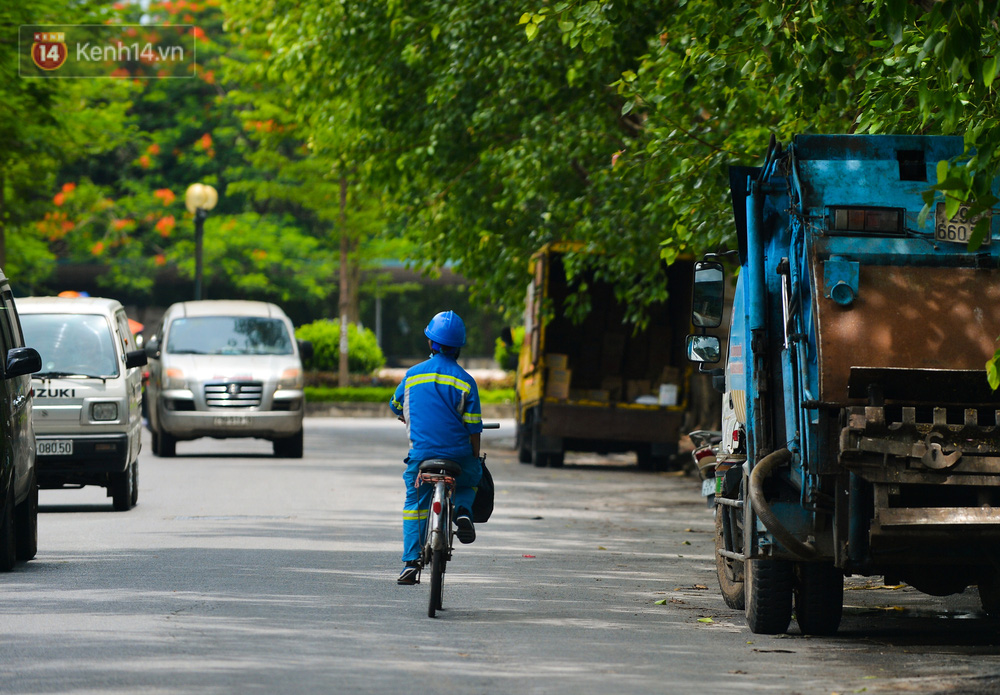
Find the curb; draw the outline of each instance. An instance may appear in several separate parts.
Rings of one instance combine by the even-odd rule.
[[[345,402],[306,402],[305,407],[305,417],[330,417],[395,418],[387,403]],[[490,420],[514,418],[514,406],[507,404],[502,405],[483,405],[483,418]]]

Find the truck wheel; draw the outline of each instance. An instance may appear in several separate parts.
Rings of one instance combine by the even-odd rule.
[[[525,423],[518,423],[516,430],[516,446],[518,453],[518,458],[519,462],[525,464],[532,463],[531,436],[530,420]]]
[[[24,561],[31,560],[36,556],[37,552],[38,487],[34,473],[32,473],[29,494],[25,501],[16,507],[14,512],[15,518],[15,528],[16,559]]]
[[[768,559],[749,559],[745,563],[745,613],[748,626],[754,634],[778,634],[786,631],[791,620],[792,610],[793,578],[793,565],[786,560]]]
[[[844,574],[830,562],[809,563],[796,563],[796,583],[794,601],[796,621],[802,633],[806,635],[831,635],[837,632],[842,616]]]
[[[130,464],[124,472],[113,474],[110,488],[113,505],[113,510],[121,512],[131,510],[132,502],[132,488],[133,478],[132,465]]]
[[[139,478],[138,469],[138,457],[132,464],[132,488],[131,503],[133,507],[137,504],[138,498],[138,482]]]
[[[7,491],[6,500],[0,521],[0,571],[5,572],[13,570],[16,560],[16,540],[14,510],[13,480],[11,480]]]
[[[720,591],[727,606],[736,610],[745,610],[745,585],[743,579],[743,562],[724,557],[717,552],[721,549],[732,550],[736,548],[742,548],[742,534],[739,529],[733,527],[735,519],[728,507],[718,506],[715,511],[715,532],[716,566]],[[732,548],[727,547],[724,525],[727,521],[731,529],[729,535],[732,540]]]
[[[981,604],[985,612],[992,618],[1000,618],[1000,575],[994,570],[989,571],[984,571],[983,575],[979,578],[978,587]]]
[[[564,450],[559,452],[549,453],[548,463],[549,467],[554,468],[558,468],[564,466],[565,454]]]

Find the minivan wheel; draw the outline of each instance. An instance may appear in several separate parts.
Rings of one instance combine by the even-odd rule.
[[[297,433],[289,437],[273,440],[273,448],[275,456],[281,458],[302,458],[304,449],[303,440],[303,430],[300,429]]]
[[[160,457],[174,457],[176,454],[176,438],[166,432],[157,432],[153,431],[153,446],[154,454]]]
[[[7,572],[13,570],[16,560],[16,541],[14,511],[13,481],[11,481],[6,497],[6,501],[0,521],[0,571]]]
[[[18,560],[27,561],[33,559],[37,553],[38,487],[34,473],[32,473],[28,497],[14,510],[15,522],[16,556]]]
[[[118,512],[131,510],[133,490],[132,488],[133,482],[133,464],[130,464],[124,472],[113,474],[111,485],[111,491],[114,510]]]

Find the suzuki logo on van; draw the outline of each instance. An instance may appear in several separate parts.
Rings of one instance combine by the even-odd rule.
[[[61,389],[37,388],[35,391],[35,396],[39,398],[75,398],[75,389]]]

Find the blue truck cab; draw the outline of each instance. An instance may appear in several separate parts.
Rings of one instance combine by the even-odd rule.
[[[924,196],[937,182],[938,163],[964,154],[962,137],[798,135],[785,150],[773,139],[762,167],[731,167],[730,176],[740,264],[726,351],[702,330],[688,338],[688,358],[710,364],[713,354],[727,353],[716,382],[723,392],[723,443],[716,472],[716,561],[720,586],[728,606],[744,610],[752,632],[772,634],[787,631],[793,612],[803,634],[830,634],[837,630],[842,615],[844,575],[884,576],[887,582],[903,581],[923,592],[943,597],[977,584],[985,611],[1000,614],[1000,397],[989,388],[985,368],[1000,334],[1000,221],[990,210],[973,217],[965,205],[949,218],[941,193],[926,209]],[[733,283],[719,280],[723,265],[708,259],[695,265],[693,323],[698,330],[721,321],[721,293]],[[973,251],[969,241],[977,222],[986,217],[986,241]]]

